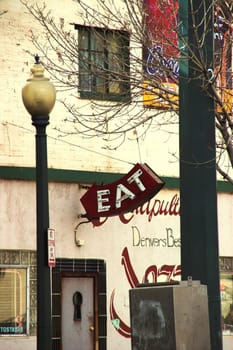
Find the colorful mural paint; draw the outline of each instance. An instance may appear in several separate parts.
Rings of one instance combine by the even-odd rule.
[[[178,109],[178,89],[177,80],[179,75],[178,50],[177,25],[178,5],[178,1],[170,0],[144,0],[144,7],[146,19],[146,41],[143,54],[145,66],[144,70],[149,79],[145,80],[143,85],[144,89],[143,98],[144,106],[167,109],[172,108]],[[155,87],[150,79],[151,76],[159,84],[159,88]]]
[[[178,44],[178,1],[174,0],[144,0],[144,7],[146,15],[146,40],[144,50],[144,70],[147,77],[144,82],[143,102],[145,107],[150,107],[166,109],[178,109],[179,95],[178,83],[179,71],[179,64],[178,59],[179,55]],[[216,7],[214,15],[214,61],[215,68],[209,70],[216,82],[216,87],[218,95],[227,113],[232,113],[233,98],[232,61],[232,43],[233,25],[226,17],[220,7]],[[222,107],[218,103],[216,112],[223,113]]]

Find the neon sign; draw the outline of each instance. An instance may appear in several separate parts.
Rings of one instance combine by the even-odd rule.
[[[157,174],[146,164],[138,164],[133,167],[129,173],[119,180],[113,183],[101,186],[93,185],[80,200],[86,211],[86,215],[89,219],[113,216],[125,213],[132,211],[155,196],[164,185],[163,180],[159,178]]]

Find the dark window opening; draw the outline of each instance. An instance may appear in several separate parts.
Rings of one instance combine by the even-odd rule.
[[[75,26],[78,30],[79,72],[79,90],[81,98],[87,98],[100,99],[114,101],[129,100],[130,96],[129,42],[129,34],[124,31],[113,30],[96,28],[97,27]]]

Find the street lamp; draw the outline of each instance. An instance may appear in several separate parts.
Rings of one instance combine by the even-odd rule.
[[[48,239],[47,235],[49,226],[48,182],[47,157],[47,149],[46,128],[49,123],[49,115],[55,103],[56,93],[54,86],[43,74],[44,70],[39,61],[39,56],[35,55],[35,63],[31,71],[33,76],[27,80],[27,84],[22,88],[22,97],[25,108],[31,116],[32,122],[36,129],[36,195],[37,217],[37,350],[52,350],[52,333],[51,310],[50,268],[48,265]]]

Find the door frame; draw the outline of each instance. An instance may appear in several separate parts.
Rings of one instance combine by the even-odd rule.
[[[76,276],[79,277],[94,277],[94,303],[95,325],[96,325],[94,335],[95,339],[94,350],[106,350],[107,342],[107,306],[106,277],[106,262],[101,259],[76,259],[58,258],[56,261],[56,266],[52,270],[52,336],[53,350],[62,350],[61,317],[61,294],[62,292],[61,287],[62,277]]]

